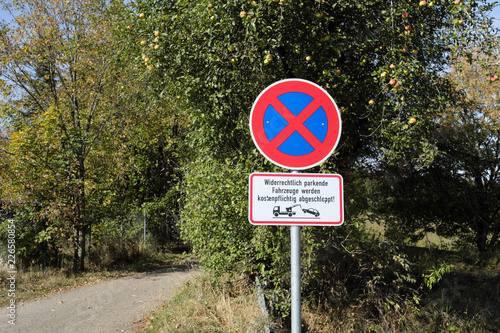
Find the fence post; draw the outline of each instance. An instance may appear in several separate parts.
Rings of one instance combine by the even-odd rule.
[[[123,244],[122,246],[123,242],[123,217],[121,217],[121,223],[120,230],[121,232],[120,247],[122,250]]]
[[[144,228],[143,226],[144,232],[144,250],[146,247],[146,210],[144,207]]]

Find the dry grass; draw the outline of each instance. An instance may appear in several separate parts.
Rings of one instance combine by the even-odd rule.
[[[266,320],[261,313],[255,292],[249,288],[249,284],[243,279],[231,283],[228,277],[222,277],[216,281],[207,275],[203,275],[185,285],[175,298],[167,302],[164,307],[151,314],[143,320],[141,332],[242,332],[263,332],[266,324]]]
[[[440,236],[435,233],[427,232],[425,238],[420,240],[415,244],[407,244],[421,247],[446,248],[453,244],[453,240],[448,239]],[[380,239],[384,239],[384,233],[385,231],[383,226],[379,224],[372,222],[367,216],[363,221],[367,231]]]
[[[76,276],[69,270],[63,269],[47,268],[45,271],[38,268],[32,268],[25,271],[17,271],[15,275],[15,297],[16,301],[27,301],[41,297],[56,292],[60,292],[84,285],[92,284],[107,279],[117,277],[124,274],[123,272],[106,272],[92,271]],[[6,306],[11,299],[8,295],[10,289],[6,279],[11,275],[6,269],[0,268],[0,306]]]
[[[39,267],[32,267],[26,270],[16,269],[15,280],[15,297],[16,301],[26,301],[44,296],[55,292],[59,292],[85,285],[90,285],[105,280],[128,275],[136,272],[149,270],[173,262],[181,262],[185,259],[182,255],[166,253],[153,255],[149,257],[142,257],[138,261],[113,267],[108,270],[96,266],[92,267],[85,272],[75,275],[70,268],[48,268],[44,270]],[[12,298],[8,296],[10,287],[9,287],[7,278],[11,275],[6,266],[0,264],[0,306],[6,306]]]
[[[422,263],[422,268],[432,266],[438,261],[444,260],[454,265],[453,271],[444,275],[430,290],[424,285],[417,289],[413,295],[404,296],[396,293],[391,300],[375,292],[372,296],[383,305],[381,312],[370,312],[368,308],[363,307],[364,298],[354,299],[348,304],[311,304],[304,301],[302,305],[302,333],[389,332],[409,333],[418,332],[500,332],[500,257],[497,255],[482,263],[444,251],[427,251],[423,249],[413,254],[418,261]],[[266,325],[273,328],[274,333],[286,333],[288,330],[270,322],[262,317],[255,293],[249,280],[225,278],[217,280],[206,275],[187,285],[171,300],[163,307],[143,320],[141,332],[232,332],[265,332]],[[336,309],[328,308],[335,305]]]

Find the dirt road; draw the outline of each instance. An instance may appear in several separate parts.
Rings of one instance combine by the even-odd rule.
[[[165,300],[172,296],[179,287],[188,279],[194,277],[199,271],[186,265],[170,266],[149,272],[136,274],[114,280],[110,280],[60,293],[55,293],[43,298],[33,301],[16,303],[16,316],[15,325],[8,324],[7,307],[1,308],[0,327],[0,332],[33,332],[69,333],[76,332],[134,332],[134,324],[157,307],[163,304]]]

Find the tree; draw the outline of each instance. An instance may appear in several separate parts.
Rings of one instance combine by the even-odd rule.
[[[222,4],[205,1],[195,3],[182,1],[157,4],[146,1],[137,1],[138,15],[130,25],[137,46],[141,48],[144,70],[156,71],[164,76],[156,83],[175,82],[178,88],[170,94],[185,96],[194,106],[189,116],[205,130],[198,140],[217,143],[221,154],[226,148],[244,151],[253,147],[242,145],[241,135],[248,135],[247,124],[248,111],[254,99],[263,88],[275,80],[290,77],[300,77],[316,82],[329,91],[341,107],[344,126],[343,140],[338,152],[347,151],[349,157],[373,154],[372,143],[375,139],[387,158],[396,160],[409,149],[429,144],[421,134],[433,125],[430,115],[440,113],[442,99],[451,97],[452,86],[440,76],[453,52],[461,52],[465,38],[482,40],[483,29],[478,21],[481,13],[477,2],[459,3],[440,1],[431,7],[403,1],[392,2],[372,1],[309,5],[302,1],[286,2],[269,1],[261,2],[232,1]],[[420,124],[408,130],[405,126],[411,117],[421,118]],[[428,155],[421,149],[422,158]]]
[[[119,137],[120,129],[120,119],[130,105],[122,97],[127,76],[117,64],[121,47],[119,41],[112,38],[114,29],[119,18],[121,3],[114,1],[55,1],[21,1],[14,4],[2,3],[16,13],[13,25],[2,25],[1,44],[2,59],[0,64],[1,82],[4,89],[4,100],[1,105],[2,115],[6,119],[10,137],[7,148],[9,171],[2,176],[7,178],[3,193],[5,199],[21,200],[24,205],[35,204],[42,208],[38,215],[42,219],[63,222],[66,229],[73,231],[74,253],[74,271],[80,271],[84,269],[86,235],[92,223],[91,214],[99,214],[115,194],[103,179],[107,177],[110,181],[116,170],[111,139]]]
[[[390,204],[392,214],[397,213],[397,220],[388,226],[391,231],[397,234],[414,235],[416,239],[420,238],[424,231],[435,231],[442,236],[457,239],[460,243],[475,244],[479,251],[483,252],[497,248],[500,230],[500,140],[499,132],[500,122],[498,105],[497,54],[486,55],[478,51],[474,51],[466,58],[459,59],[447,76],[457,84],[457,89],[463,96],[458,104],[451,105],[436,121],[440,129],[434,133],[440,153],[430,167],[417,170],[410,168],[392,170]]]
[[[278,248],[287,253],[287,237],[284,228],[253,228],[247,221],[245,175],[252,171],[279,171],[261,156],[253,146],[248,129],[248,118],[253,101],[266,86],[280,79],[295,77],[307,79],[317,83],[329,91],[340,107],[343,125],[341,141],[335,154],[325,163],[311,171],[342,173],[346,182],[346,193],[356,193],[357,178],[382,158],[394,164],[415,163],[418,168],[431,165],[438,148],[431,134],[436,127],[435,118],[444,112],[448,101],[458,99],[452,82],[441,74],[448,68],[452,58],[465,50],[469,40],[483,40],[489,29],[483,27],[482,15],[484,8],[476,1],[466,2],[434,1],[434,6],[423,6],[411,1],[339,1],[335,2],[277,1],[142,1],[134,2],[135,11],[129,21],[130,40],[139,51],[137,59],[147,73],[151,73],[152,83],[163,96],[177,96],[186,101],[186,120],[190,125],[187,136],[191,157],[184,169],[183,189],[185,194],[182,227],[184,236],[201,256],[203,264],[218,271],[235,267],[241,267],[268,280],[270,285],[286,284],[286,256],[270,249]],[[331,249],[332,241],[348,229],[313,228],[303,230],[303,243],[308,244],[303,269],[311,272],[315,261]],[[353,197],[346,203],[347,223],[364,207]],[[408,126],[412,119],[419,119],[415,126]]]
[[[142,83],[138,86],[134,110],[128,111],[126,131],[122,134],[124,147],[121,151],[119,159],[121,172],[114,185],[119,202],[114,202],[117,212],[140,208],[147,210],[148,218],[148,228],[156,244],[162,246],[173,240],[173,232],[177,235],[175,222],[178,218],[180,213],[181,194],[179,190],[179,185],[183,179],[182,166],[190,157],[186,148],[185,136],[186,132],[182,104],[178,102],[176,98],[172,100],[158,98],[155,91],[148,86],[148,75],[145,80],[141,77]]]
[[[318,170],[338,170],[347,174],[356,167],[382,157],[390,162],[411,161],[428,166],[436,155],[437,147],[430,133],[436,128],[435,117],[445,111],[444,101],[457,99],[452,82],[441,75],[453,55],[460,53],[467,42],[466,38],[479,37],[486,33],[481,21],[483,8],[474,1],[469,3],[440,1],[431,7],[404,1],[391,2],[377,1],[308,4],[302,1],[263,2],[233,1],[218,3],[208,1],[192,2],[188,1],[162,2],[136,1],[136,15],[127,23],[145,72],[154,73],[152,84],[165,96],[180,96],[188,102],[187,119],[192,125],[188,138],[192,149],[220,161],[231,159],[244,173],[249,162],[254,168],[272,168],[256,154],[248,133],[248,115],[253,100],[264,87],[276,80],[291,77],[300,77],[316,82],[331,92],[341,109],[343,125],[342,139],[336,154]],[[410,119],[420,119],[414,126],[409,126]]]

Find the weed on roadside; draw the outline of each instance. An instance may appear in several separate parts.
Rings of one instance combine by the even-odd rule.
[[[172,263],[181,263],[185,260],[191,259],[179,254],[164,253],[140,257],[140,260],[128,263],[120,263],[119,265],[106,268],[96,266],[92,266],[82,273],[75,275],[70,268],[45,268],[34,266],[24,270],[18,270],[16,274],[15,291],[16,301],[27,301],[41,297],[52,293],[65,291],[76,287],[93,284],[104,280],[117,278],[137,272],[147,271],[153,269]],[[4,306],[8,304],[11,298],[9,297],[8,272],[7,267],[0,267],[0,306]]]
[[[339,297],[347,286],[348,279],[342,284],[332,284],[331,294],[336,292],[338,303],[333,303],[325,298],[323,302],[313,302],[303,295],[302,312],[302,333],[389,332],[411,333],[416,332],[452,332],[456,333],[483,332],[500,332],[500,265],[495,261],[480,265],[460,256],[444,257],[444,253],[434,253],[432,258],[423,258],[419,253],[420,263],[426,264],[419,268],[418,282],[412,293],[395,291],[391,293],[381,292],[380,287],[374,287],[370,293],[358,293],[358,297],[349,299]],[[250,279],[226,277],[219,279],[206,274],[186,285],[160,309],[152,313],[141,322],[141,332],[183,332],[188,333],[209,332],[213,333],[246,332],[250,333],[265,332],[266,327],[272,328],[271,332],[276,333],[288,332],[286,328],[263,317],[259,307],[255,291]],[[441,264],[439,260],[448,260],[448,264]],[[325,275],[324,279],[332,280],[332,276]]]
[[[247,280],[243,278],[232,280],[227,276],[217,280],[205,274],[186,284],[179,292],[160,309],[154,312],[143,320],[141,332],[190,332],[194,333],[205,332],[264,332],[266,325],[271,324],[262,315],[257,301],[257,297]]]

